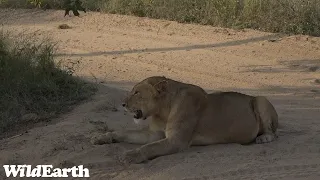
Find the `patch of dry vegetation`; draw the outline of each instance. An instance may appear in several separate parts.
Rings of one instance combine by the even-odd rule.
[[[304,34],[316,36],[320,36],[320,0],[82,0],[85,7],[91,10],[97,10],[109,13],[125,14],[139,16],[172,20],[185,23],[196,23],[217,26],[239,28],[251,28],[265,31],[276,32],[300,34]],[[63,8],[63,1],[55,0],[0,0],[0,7],[40,7]]]
[[[67,110],[73,105],[91,96],[96,90],[95,86],[82,81],[73,75],[73,72],[55,63],[53,57],[55,50],[55,44],[47,39],[37,39],[33,36],[23,35],[13,36],[0,30],[0,120],[0,135],[1,135],[19,126],[22,126],[27,123],[32,123],[47,119]]]
[[[104,11],[109,13],[130,14],[155,18],[174,20],[179,22],[196,23],[217,26],[243,28],[252,28],[266,31],[302,34],[306,34],[320,36],[320,1],[316,0],[237,0],[99,0],[96,4]]]

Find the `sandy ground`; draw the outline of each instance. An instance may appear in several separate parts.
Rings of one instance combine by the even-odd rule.
[[[76,74],[88,80],[94,81],[100,84],[99,92],[91,100],[80,105],[71,112],[62,116],[43,126],[39,126],[18,137],[0,140],[0,164],[52,164],[63,167],[82,164],[90,169],[91,179],[148,179],[152,180],[173,179],[193,180],[198,179],[320,179],[320,38],[304,36],[286,36],[250,30],[234,30],[196,25],[189,25],[168,21],[117,15],[110,15],[90,12],[79,17],[63,17],[63,11],[9,10],[0,9],[0,19],[4,29],[16,33],[32,33],[36,36],[49,36],[59,43],[57,58],[65,64],[76,64]],[[123,128],[142,128],[133,123],[132,118],[124,114],[120,106],[121,100],[134,83],[153,75],[163,75],[178,80],[199,85],[209,92],[215,90],[228,90],[257,95],[267,96],[275,106],[279,115],[280,127],[278,140],[268,144],[243,146],[234,144],[193,147],[184,152],[157,158],[144,164],[135,164],[128,167],[121,166],[115,158],[126,150],[137,146],[123,143],[98,146],[91,145],[89,139],[94,133],[105,132],[105,123],[112,129],[117,130]],[[65,23],[73,29],[58,29],[58,25]]]

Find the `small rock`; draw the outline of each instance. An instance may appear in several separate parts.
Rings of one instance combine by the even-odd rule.
[[[278,40],[276,39],[269,39],[268,42],[276,42]]]
[[[72,28],[68,25],[66,24],[62,24],[57,27],[60,29],[70,29]]]
[[[320,84],[320,79],[315,79],[314,82],[318,84]]]
[[[112,107],[110,110],[113,112],[117,112],[119,110],[115,107]]]
[[[34,121],[40,118],[39,117],[37,114],[33,113],[29,113],[24,115],[21,117],[22,122],[23,121],[28,121],[26,122],[30,121]]]
[[[311,66],[310,68],[309,66],[309,71],[314,72],[315,72],[320,68],[317,66]]]

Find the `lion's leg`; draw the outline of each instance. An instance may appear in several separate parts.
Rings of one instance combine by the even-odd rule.
[[[176,153],[185,149],[188,148],[189,144],[188,142],[184,142],[178,139],[174,138],[167,138],[151,143],[147,144],[139,148],[140,152],[144,157],[143,160],[146,160],[154,158],[161,156],[172,154]],[[138,163],[140,162],[135,162]]]
[[[165,136],[163,132],[159,131],[155,132],[146,130],[127,130],[125,131],[121,131],[109,132],[105,134],[93,137],[90,141],[94,144],[106,144],[120,142],[125,142],[135,144],[144,144],[153,142],[164,138]]]
[[[265,133],[261,135],[256,138],[256,140],[255,140],[257,144],[259,144],[268,143],[273,141],[278,137],[274,134],[272,133]]]
[[[273,141],[278,137],[275,133],[277,129],[278,125],[278,116],[276,111],[271,103],[264,97],[256,97],[254,103],[255,108],[255,112],[259,121],[260,125],[260,129],[259,134],[260,134],[256,139],[256,143],[260,144],[263,143],[268,143]]]
[[[68,7],[65,11],[65,13],[64,18],[66,15],[70,15],[69,14],[70,9]]]
[[[182,106],[190,106],[191,103],[185,102],[189,100],[193,96],[188,96],[183,99],[182,103],[177,106],[172,108],[174,109],[171,113],[166,125],[166,138],[155,142],[144,145],[134,150],[129,151],[126,156],[127,161],[132,161],[136,163],[139,163],[146,160],[166,155],[173,154],[186,149],[190,146],[193,132],[197,122],[197,118],[196,113],[192,111],[188,112],[181,111],[180,109],[186,109]],[[136,159],[138,153],[140,157]],[[194,103],[193,105],[198,105]]]

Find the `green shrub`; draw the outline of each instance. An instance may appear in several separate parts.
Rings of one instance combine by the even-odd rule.
[[[23,35],[16,37],[0,32],[0,120],[0,134],[6,132],[20,124],[26,122],[21,122],[21,118],[27,114],[36,114],[40,120],[47,119],[68,109],[71,105],[87,98],[95,92],[96,88],[92,85],[84,82],[73,76],[71,70],[62,70],[62,66],[54,63],[53,54],[55,51],[55,44],[47,39],[35,39],[31,36]]]

